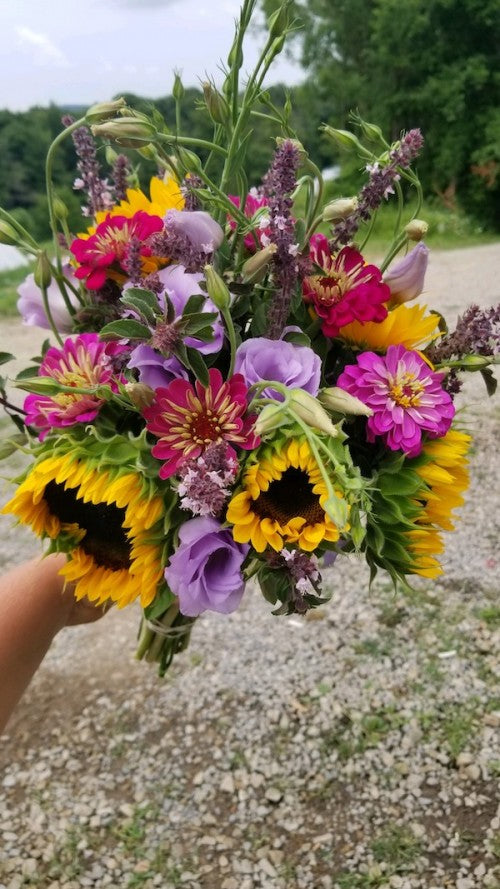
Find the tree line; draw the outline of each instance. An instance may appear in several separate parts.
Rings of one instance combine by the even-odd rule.
[[[340,166],[341,174],[335,190],[341,196],[354,193],[361,182],[359,162],[347,159],[318,131],[321,123],[347,129],[351,110],[357,109],[363,118],[379,125],[388,139],[396,139],[402,131],[419,125],[425,137],[425,148],[417,167],[426,192],[453,209],[461,208],[486,228],[500,231],[500,19],[497,0],[353,0],[291,0],[291,14],[301,23],[295,37],[305,72],[305,82],[288,90],[283,86],[270,87],[267,99],[281,108],[289,97],[292,107],[290,122],[318,167]],[[78,117],[84,108],[63,109],[53,105],[20,113],[0,111],[0,206],[13,211],[38,239],[49,236],[44,171],[45,156],[50,143],[62,128],[61,116],[69,111]],[[77,161],[71,141],[67,140],[56,155],[54,174],[59,196],[68,207],[70,228],[81,226],[80,197],[73,188]],[[276,126],[261,116],[255,116],[248,159],[248,183],[258,185],[272,158]],[[181,106],[181,132],[203,139],[211,139],[212,125],[200,90],[187,88]],[[169,96],[152,101],[136,95],[124,95],[135,109],[150,111],[154,105],[174,131],[176,115],[174,98]],[[140,159],[142,183],[156,170],[145,160]],[[279,0],[261,0],[267,14],[277,8]],[[262,114],[269,113],[269,106],[263,103]],[[104,149],[102,145],[103,173],[105,177]],[[134,166],[138,155],[130,154]]]

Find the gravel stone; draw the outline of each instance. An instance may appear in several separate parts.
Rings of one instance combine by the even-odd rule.
[[[463,423],[475,433],[470,485],[455,533],[445,536],[444,575],[434,581],[417,578],[414,593],[395,594],[386,576],[378,575],[369,591],[369,572],[360,558],[338,559],[323,580],[333,592],[332,601],[310,620],[272,617],[269,604],[250,586],[237,613],[227,616],[207,614],[195,623],[190,648],[176,659],[165,681],[132,657],[139,609],[111,610],[101,622],[60,633],[0,741],[0,889],[78,889],[140,885],[146,889],[339,889],[343,887],[396,889],[499,889],[500,813],[498,802],[500,641],[498,614],[500,514],[496,481],[500,476],[498,399],[487,400],[479,374],[466,381],[464,398],[470,405]],[[431,254],[425,292],[451,325],[471,300],[487,305],[500,299],[500,249],[495,245]],[[0,516],[2,570],[40,551],[39,544],[27,530]],[[46,334],[7,320],[1,324],[4,340],[21,359],[14,372],[37,353]],[[6,475],[19,473],[22,463],[15,457],[1,468]]]

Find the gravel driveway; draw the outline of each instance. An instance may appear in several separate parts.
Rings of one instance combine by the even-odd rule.
[[[238,612],[228,617],[206,615],[196,623],[189,651],[179,657],[164,682],[147,666],[132,659],[138,611],[111,612],[98,624],[62,632],[0,741],[0,888],[77,889],[81,887],[149,887],[197,889],[473,889],[500,886],[500,715],[498,503],[500,400],[486,398],[479,375],[467,380],[465,425],[475,432],[471,484],[456,534],[448,535],[444,578],[433,582],[420,579],[412,596],[394,596],[387,578],[380,576],[369,593],[365,566],[355,559],[340,559],[325,578],[334,591],[330,605],[310,615],[311,619],[273,618],[261,596],[249,589]],[[500,300],[500,250],[499,245],[433,254],[427,281],[429,301],[452,322],[471,301],[486,305]],[[38,550],[33,536],[2,518],[2,565],[18,562]],[[2,325],[2,348],[29,357],[44,337],[11,322]]]

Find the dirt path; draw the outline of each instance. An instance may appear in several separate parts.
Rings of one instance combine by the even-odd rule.
[[[500,761],[499,515],[498,504],[500,399],[487,401],[478,374],[467,381],[468,423],[475,434],[471,486],[457,531],[448,537],[444,578],[434,583],[419,583],[414,597],[397,598],[382,577],[369,594],[365,566],[346,559],[326,576],[334,591],[333,602],[311,622],[271,618],[267,603],[249,591],[240,610],[228,618],[206,614],[196,625],[190,649],[179,658],[164,684],[132,657],[138,613],[135,608],[108,614],[101,623],[61,633],[1,741],[0,820],[0,888],[17,889],[26,884],[37,889],[78,889],[83,886],[209,889],[490,889],[500,886],[500,817],[497,781]],[[472,301],[485,305],[500,301],[500,244],[432,255],[427,282],[428,301],[451,322]],[[40,549],[31,534],[1,517],[2,565],[18,562]],[[3,321],[1,349],[17,353],[21,366],[39,347],[46,334]]]

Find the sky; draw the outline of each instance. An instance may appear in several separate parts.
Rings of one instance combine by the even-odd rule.
[[[185,87],[197,85],[208,75],[220,83],[219,62],[225,61],[233,39],[235,20],[239,14],[240,0],[14,0],[0,0],[0,109],[23,111],[34,105],[63,104],[90,105],[97,101],[105,101],[122,92],[131,92],[153,99],[170,94],[175,70],[180,70]],[[304,79],[300,66],[280,56],[269,73],[267,85],[278,82],[297,83]],[[250,70],[266,37],[256,30],[247,37],[244,72]]]

